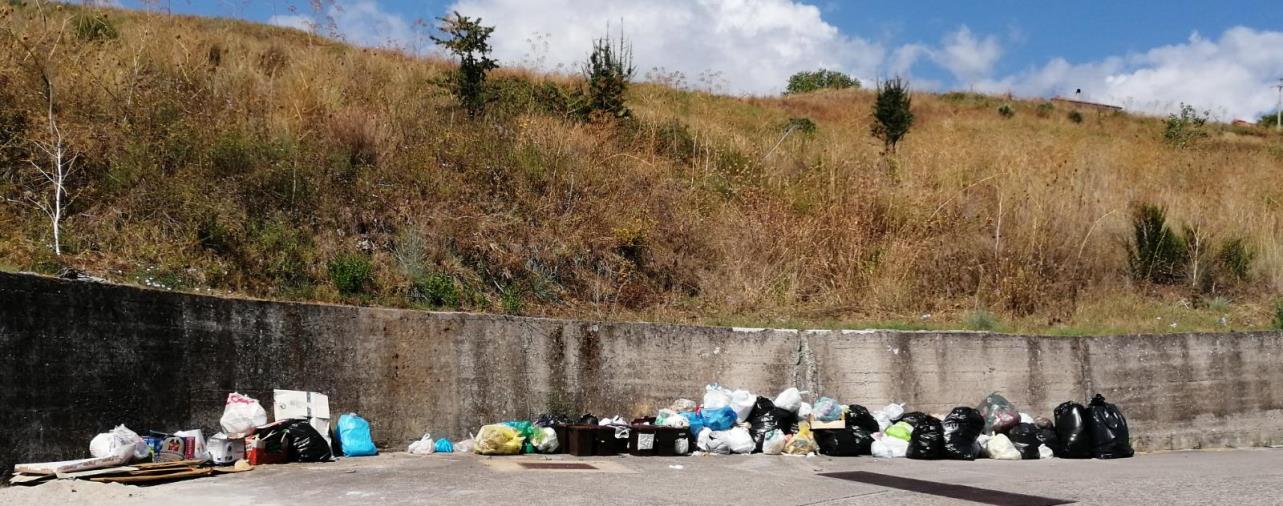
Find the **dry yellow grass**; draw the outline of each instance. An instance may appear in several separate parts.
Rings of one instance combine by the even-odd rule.
[[[1184,150],[1163,143],[1161,119],[1085,111],[1082,124],[1069,121],[1063,108],[1040,118],[1036,102],[1011,101],[1016,116],[1007,120],[995,111],[1004,98],[916,94],[917,122],[893,158],[868,133],[872,92],[855,90],[772,98],[730,98],[641,83],[628,96],[635,124],[586,124],[528,103],[505,99],[487,119],[470,122],[436,81],[450,67],[444,62],[349,46],[289,30],[233,21],[59,8],[44,22],[30,7],[6,15],[0,60],[0,106],[28,119],[27,136],[39,136],[41,95],[35,71],[16,40],[47,41],[71,15],[106,15],[119,37],[86,42],[68,28],[53,66],[61,119],[83,161],[77,203],[66,225],[70,253],[56,260],[48,252],[48,225],[32,209],[9,203],[0,208],[0,266],[48,271],[67,264],[117,280],[272,297],[419,306],[414,283],[431,274],[451,278],[463,308],[575,317],[753,324],[959,326],[975,309],[996,312],[1002,329],[1057,332],[1149,331],[1267,327],[1283,275],[1283,138],[1213,126],[1211,136]],[[1172,226],[1196,226],[1217,241],[1242,236],[1256,253],[1250,281],[1208,289],[1137,286],[1126,272],[1131,210],[1138,202],[1166,206]],[[341,296],[326,271],[330,260],[351,253],[369,256],[374,275],[363,294]],[[543,84],[574,87],[574,78],[503,69],[495,79],[520,92]],[[27,184],[21,163],[3,168],[0,194],[15,199]],[[790,117],[808,117],[819,126],[816,134],[783,134]]]

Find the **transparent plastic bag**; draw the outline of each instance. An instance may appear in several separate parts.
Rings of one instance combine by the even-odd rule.
[[[803,422],[799,424],[799,432],[790,439],[783,452],[784,454],[793,455],[809,455],[818,451],[818,445],[815,440],[808,422]]]
[[[751,435],[746,429],[739,427],[734,428],[723,432],[720,436],[725,439],[729,448],[732,453],[741,454],[748,454],[753,452],[756,448],[756,444]]]
[[[703,398],[702,410],[706,411],[711,410],[718,410],[730,406],[731,398],[731,392],[715,384],[706,386],[706,392]]]
[[[986,450],[990,459],[1003,460],[1022,460],[1021,453],[1007,437],[1006,435],[998,434],[988,440],[986,444]]]
[[[536,451],[540,453],[554,453],[559,447],[560,442],[557,437],[555,429],[545,427],[541,429],[542,436],[535,444]],[[540,428],[536,428],[536,430],[540,430]]]
[[[521,452],[525,438],[521,436],[517,429],[503,424],[484,425],[475,436],[473,449],[475,453],[483,455],[515,455]]]
[[[123,425],[118,425],[110,431],[96,435],[90,442],[90,453],[94,458],[115,457],[121,458],[123,462],[128,462],[148,458],[151,454],[151,448],[138,434]]]
[[[773,401],[775,407],[795,413],[800,409],[802,403],[801,392],[796,388],[788,388],[780,393]]]
[[[762,445],[762,453],[769,455],[778,455],[782,454],[788,441],[788,437],[779,429],[773,429],[765,435]]]
[[[737,422],[744,422],[752,410],[757,400],[757,396],[745,390],[737,390],[732,393],[730,405],[736,416]]]
[[[812,409],[812,416],[819,421],[828,422],[839,420],[843,417],[843,406],[837,401],[831,398],[825,397],[821,397],[815,404]]]
[[[908,441],[878,433],[874,435],[874,441],[871,445],[871,452],[874,457],[885,458],[901,458],[906,457],[909,445]]]
[[[427,455],[435,452],[435,445],[434,441],[429,434],[425,434],[420,440],[411,443],[408,448],[408,453],[415,455]]]

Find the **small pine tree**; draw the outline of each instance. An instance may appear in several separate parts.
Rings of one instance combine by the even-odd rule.
[[[631,112],[625,104],[624,95],[635,71],[632,60],[632,50],[621,35],[617,45],[613,45],[607,36],[594,41],[592,52],[581,70],[588,88],[586,110],[587,115],[604,114],[618,118],[630,117]]]
[[[883,140],[886,153],[894,153],[898,143],[908,132],[914,121],[914,116],[911,110],[911,95],[908,81],[898,77],[879,84],[873,110],[873,116],[875,121],[871,127],[871,134],[876,138]]]
[[[452,16],[438,18],[440,23],[439,29],[445,37],[430,36],[434,42],[459,58],[459,68],[452,74],[449,84],[452,92],[464,107],[470,117],[476,117],[482,113],[486,104],[485,81],[487,72],[498,67],[497,63],[488,56],[491,50],[488,40],[495,27],[482,26],[480,18],[470,18],[454,12]]]

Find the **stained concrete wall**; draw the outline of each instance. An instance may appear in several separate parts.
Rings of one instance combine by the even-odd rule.
[[[706,383],[718,382],[771,394],[790,386],[873,407],[897,400],[925,412],[944,412],[956,405],[973,404],[990,391],[1001,391],[1025,411],[1047,415],[1057,403],[1099,392],[1123,407],[1131,423],[1135,445],[1141,450],[1283,444],[1283,368],[1278,367],[1283,333],[1094,337],[1033,337],[975,333],[737,329],[633,323],[605,323],[229,299],[0,273],[0,470],[20,461],[82,457],[92,435],[121,422],[137,430],[216,429],[227,392],[244,392],[269,404],[273,388],[307,389],[329,394],[333,411],[357,411],[372,421],[377,442],[397,449],[426,431],[458,439],[486,422],[527,417],[546,410],[631,415],[650,413],[679,397],[698,398]]]

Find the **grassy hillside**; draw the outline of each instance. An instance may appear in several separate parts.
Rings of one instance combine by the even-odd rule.
[[[1079,123],[1062,107],[967,94],[915,94],[917,123],[893,158],[869,134],[871,91],[849,90],[773,98],[725,97],[649,84],[633,85],[627,98],[636,120],[584,122],[563,113],[560,97],[578,85],[576,78],[501,69],[492,79],[498,98],[485,118],[470,121],[439,83],[448,63],[350,46],[285,29],[234,21],[62,7],[42,14],[31,7],[9,8],[0,27],[0,260],[3,269],[55,272],[68,265],[109,279],[177,289],[291,299],[577,317],[762,325],[970,327],[1053,332],[1155,331],[1269,327],[1283,279],[1283,137],[1211,124],[1208,136],[1181,148],[1164,141],[1162,119],[1084,111]],[[55,114],[78,160],[61,256],[52,255],[49,221],[22,199],[43,186],[26,161],[38,154],[31,141],[49,140],[41,64],[53,48],[47,67],[56,93]],[[1198,230],[1197,275],[1164,286],[1135,280],[1128,265],[1134,209],[1143,203],[1166,207],[1169,226]],[[1226,272],[1221,250],[1239,238],[1251,257],[1241,275]],[[815,122],[815,132],[784,135],[791,117]],[[1005,102],[1015,111],[1009,119],[996,111]]]

